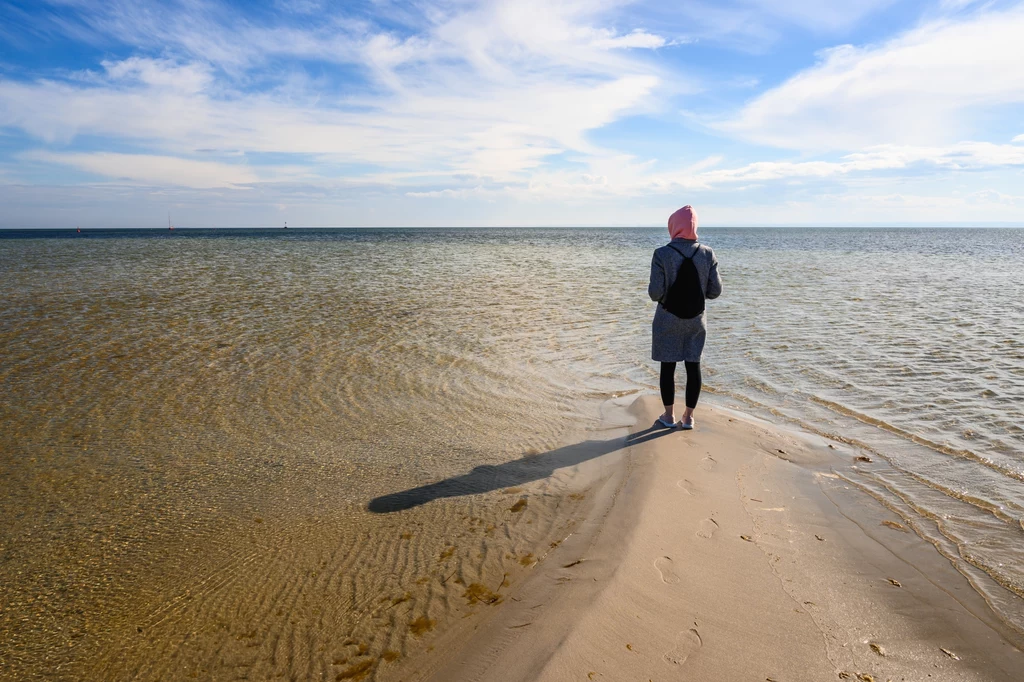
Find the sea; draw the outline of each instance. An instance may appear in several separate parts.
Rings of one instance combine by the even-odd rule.
[[[603,405],[657,390],[658,366],[650,360],[651,303],[646,290],[652,251],[668,240],[663,228],[215,229],[161,230],[0,230],[0,679],[377,679],[453,622],[501,602],[503,589],[569,532],[587,501],[570,468],[576,443],[601,439]],[[700,239],[717,253],[725,293],[708,305],[703,400],[834,439],[863,457],[835,473],[883,503],[948,559],[1009,626],[1024,633],[1024,229],[704,228]]]

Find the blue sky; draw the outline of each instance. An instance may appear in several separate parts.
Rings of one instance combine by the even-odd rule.
[[[360,225],[660,225],[680,204],[694,204],[706,225],[1024,224],[1024,2],[873,0],[745,0],[653,2],[527,0],[422,2],[294,0],[267,2],[102,0],[0,2],[0,227],[157,227],[171,214],[176,224],[193,226]]]

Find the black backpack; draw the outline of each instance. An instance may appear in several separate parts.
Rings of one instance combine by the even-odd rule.
[[[693,258],[699,251],[699,243],[693,255],[688,257],[671,243],[667,245],[684,257],[682,263],[671,286],[660,303],[668,312],[682,319],[690,319],[701,315],[705,310],[705,297]]]

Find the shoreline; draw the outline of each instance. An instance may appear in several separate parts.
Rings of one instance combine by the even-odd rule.
[[[440,633],[424,651],[405,659],[384,680],[754,679],[862,679],[1015,680],[1024,665],[1024,636],[1001,620],[949,561],[872,497],[832,471],[853,451],[816,435],[793,432],[716,405],[703,405],[694,432],[652,432],[645,428],[661,410],[655,395],[640,395],[627,407],[622,401],[606,415],[602,430],[641,440],[616,454],[616,461],[591,460],[589,504],[572,533],[537,562],[530,573],[511,587],[503,604]]]

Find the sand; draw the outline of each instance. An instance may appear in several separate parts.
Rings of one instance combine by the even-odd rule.
[[[424,650],[390,671],[387,679],[444,681],[693,680],[1024,680],[1024,637],[999,621],[962,575],[931,545],[898,525],[899,519],[842,479],[842,470],[855,465],[855,452],[843,445],[789,431],[718,407],[701,406],[695,432],[668,432],[649,429],[661,408],[655,396],[644,396],[608,419],[636,422],[604,436],[634,438],[635,445],[577,465],[592,468],[586,513],[571,535],[538,562],[527,577],[511,587],[502,603],[444,631]]]

